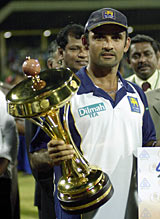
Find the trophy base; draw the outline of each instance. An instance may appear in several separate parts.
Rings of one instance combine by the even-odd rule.
[[[96,209],[103,205],[105,203],[112,197],[114,190],[110,180],[107,174],[102,172],[100,173],[103,175],[102,180],[97,184],[100,184],[100,188],[99,185],[97,185],[93,186],[88,191],[88,185],[86,186],[86,190],[80,194],[80,191],[75,193],[74,196],[70,199],[72,200],[65,200],[59,197],[61,196],[58,193],[58,198],[63,209],[65,211],[70,214],[80,214],[88,212]],[[98,186],[100,189],[97,190],[96,186]]]

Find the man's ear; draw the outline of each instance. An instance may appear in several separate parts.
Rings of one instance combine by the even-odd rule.
[[[160,52],[159,50],[156,54],[157,60],[159,60],[160,58]]]
[[[89,44],[87,39],[83,34],[81,38],[82,39],[82,43],[85,47],[87,49],[88,51],[88,48]]]
[[[52,59],[50,57],[47,61],[47,65],[48,69],[52,69]]]
[[[127,37],[124,50],[124,54],[125,52],[126,54],[129,49],[131,42],[131,38],[129,37]]]
[[[129,54],[129,50],[131,42],[131,41],[130,37],[127,37],[124,50],[125,55],[127,63],[130,65],[130,59]]]

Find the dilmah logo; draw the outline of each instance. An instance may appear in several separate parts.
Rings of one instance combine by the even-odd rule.
[[[99,115],[98,113],[102,111],[106,111],[106,109],[104,105],[104,103],[98,103],[96,104],[95,104],[83,107],[84,108],[79,108],[78,111],[80,117],[82,117],[87,116],[87,115],[91,118],[95,117]]]

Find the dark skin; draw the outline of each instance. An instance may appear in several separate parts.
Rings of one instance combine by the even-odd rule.
[[[59,165],[64,161],[69,160],[73,158],[75,152],[72,145],[68,144],[64,144],[66,143],[62,140],[60,139],[58,140],[59,139],[55,140],[51,140],[47,145],[48,148],[48,152],[50,157],[53,161],[54,165]]]
[[[116,91],[118,87],[118,83],[117,72],[119,64],[122,58],[124,53],[128,50],[130,43],[130,38],[126,37],[126,33],[124,29],[124,28],[121,27],[116,25],[104,25],[94,29],[94,30],[89,32],[88,39],[89,51],[90,57],[90,61],[87,67],[87,71],[88,75],[94,83],[96,85],[101,88],[105,91],[111,96],[113,100],[115,100],[116,94],[115,92],[111,93],[109,92]]]
[[[75,152],[74,153],[73,146],[71,145],[65,144],[63,140],[59,139],[55,140],[51,140],[48,144],[48,150],[46,149],[42,149],[36,152],[32,153],[29,154],[32,169],[37,171],[40,172],[49,172],[50,169],[53,168],[54,165],[60,165],[62,161],[68,160],[72,158]],[[52,147],[52,142],[54,145],[54,147]],[[51,146],[51,147],[49,146],[50,144]]]
[[[143,80],[146,80],[153,75],[153,74],[157,68],[158,62],[158,58],[159,60],[158,53],[157,55],[149,42],[138,42],[140,43],[135,43],[131,45],[130,49],[129,60],[131,66],[135,72],[137,76]]]
[[[6,172],[9,162],[10,161],[5,158],[0,158],[0,176],[4,173]]]
[[[31,167],[34,169],[32,170],[38,170],[40,172],[46,172],[50,170],[54,165],[54,163],[52,159],[50,157],[47,149],[42,149],[37,152],[31,153],[29,154]]]

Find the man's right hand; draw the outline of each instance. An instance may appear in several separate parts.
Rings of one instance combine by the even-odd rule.
[[[48,148],[48,152],[51,159],[53,160],[54,164],[54,165],[58,165],[62,163],[60,162],[67,160],[72,159],[72,156],[73,158],[75,152],[72,145],[70,144],[64,144],[66,143],[62,140],[58,139],[54,140],[52,138],[52,140],[48,142],[47,146]]]

